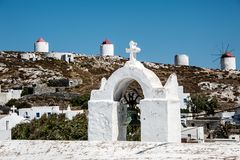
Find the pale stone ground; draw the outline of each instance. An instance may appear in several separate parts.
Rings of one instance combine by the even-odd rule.
[[[59,160],[64,159],[127,159],[192,159],[223,159],[227,160],[234,159],[240,159],[240,143],[214,143],[192,144],[175,144],[136,142],[98,142],[76,141],[28,141],[15,140],[11,141],[0,141],[0,159],[3,160],[26,160],[55,159]]]

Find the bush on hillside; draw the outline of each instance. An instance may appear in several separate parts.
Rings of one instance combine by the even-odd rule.
[[[72,120],[67,119],[64,114],[58,114],[60,115],[55,114],[48,116],[45,114],[39,119],[34,119],[29,123],[18,124],[17,126],[12,129],[12,139],[18,139],[39,140],[87,140],[87,118],[85,114],[79,114],[75,116]]]
[[[8,101],[5,105],[8,107],[12,107],[14,105],[17,109],[24,108],[31,108],[31,104],[30,104],[26,102],[20,102],[16,99],[12,99]]]
[[[88,94],[84,94],[84,95],[77,97],[71,100],[71,105],[74,106],[81,106],[81,109],[88,109],[88,102],[90,98],[90,95]]]
[[[192,93],[191,98],[187,103],[188,108],[191,112],[195,114],[195,113],[199,113],[203,111],[207,114],[205,115],[214,115],[215,113],[215,111],[218,107],[219,109],[219,104],[217,98],[215,97],[211,97],[204,94],[193,94]]]

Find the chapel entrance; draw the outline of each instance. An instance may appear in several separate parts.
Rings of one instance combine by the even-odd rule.
[[[141,99],[144,99],[144,96],[141,87],[137,82],[138,81],[135,81],[131,82],[120,100],[120,105],[125,105],[127,106],[126,113],[127,117],[126,115],[126,137],[124,137],[124,140],[131,141],[141,141],[141,113],[139,104]]]

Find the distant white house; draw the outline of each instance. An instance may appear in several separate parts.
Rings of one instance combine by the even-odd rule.
[[[191,113],[181,113],[181,123],[183,126],[187,126],[187,120],[192,120],[193,118],[193,114]]]
[[[240,142],[240,135],[238,134],[233,134],[229,136],[229,139],[234,140],[237,142]]]
[[[0,118],[0,140],[10,140],[11,138],[11,129],[17,125],[17,124],[29,122],[24,117],[20,116],[15,113],[16,108],[14,107],[12,108],[13,112],[11,112],[7,115],[5,115],[1,117]]]
[[[2,92],[1,90],[1,86],[0,89],[0,105],[2,105],[6,104],[9,100],[14,99],[19,99],[21,96],[22,90],[18,90],[10,89],[6,92]]]
[[[191,140],[195,140],[201,143],[205,142],[204,141],[204,127],[186,127],[182,126],[181,131],[181,138],[183,139],[187,139],[187,141]]]
[[[33,61],[40,60],[41,58],[42,57],[38,54],[34,53],[23,53],[19,56],[21,56],[21,59]]]
[[[47,52],[49,53],[45,53],[45,55],[47,58],[51,58],[65,61],[69,63],[72,62],[74,62],[74,58],[76,57],[76,54],[68,52]]]
[[[235,112],[218,112],[220,113],[216,113],[215,116],[216,117],[220,117],[221,119],[221,123],[223,124],[227,123],[234,124],[234,118]]]
[[[181,138],[187,140],[187,142],[193,140],[195,140],[202,143],[204,142],[204,127],[187,127],[187,120],[192,120],[193,118],[193,114],[191,113],[181,113],[181,126],[182,124],[181,133]]]
[[[23,108],[19,109],[19,116],[21,116],[30,120],[35,119],[33,118],[38,119],[43,115],[45,114],[48,115],[55,114],[59,114],[64,113],[69,120],[70,118],[70,120],[79,113],[83,113],[83,110],[76,110],[72,111],[69,105],[67,109],[68,110],[61,110],[60,111],[59,106],[33,106],[35,107],[27,108]]]
[[[183,109],[187,109],[187,102],[190,98],[190,93],[184,93],[183,86],[179,86],[178,89],[178,94],[180,101],[180,106],[181,104],[180,108]]]

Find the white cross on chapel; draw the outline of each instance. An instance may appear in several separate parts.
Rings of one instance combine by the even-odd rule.
[[[140,52],[141,50],[138,46],[137,48],[137,43],[133,41],[130,41],[129,44],[130,47],[128,48],[126,48],[126,53],[130,53],[130,61],[136,61],[136,54]]]
[[[14,114],[17,109],[14,104],[10,109],[12,110],[12,114],[13,112]]]

